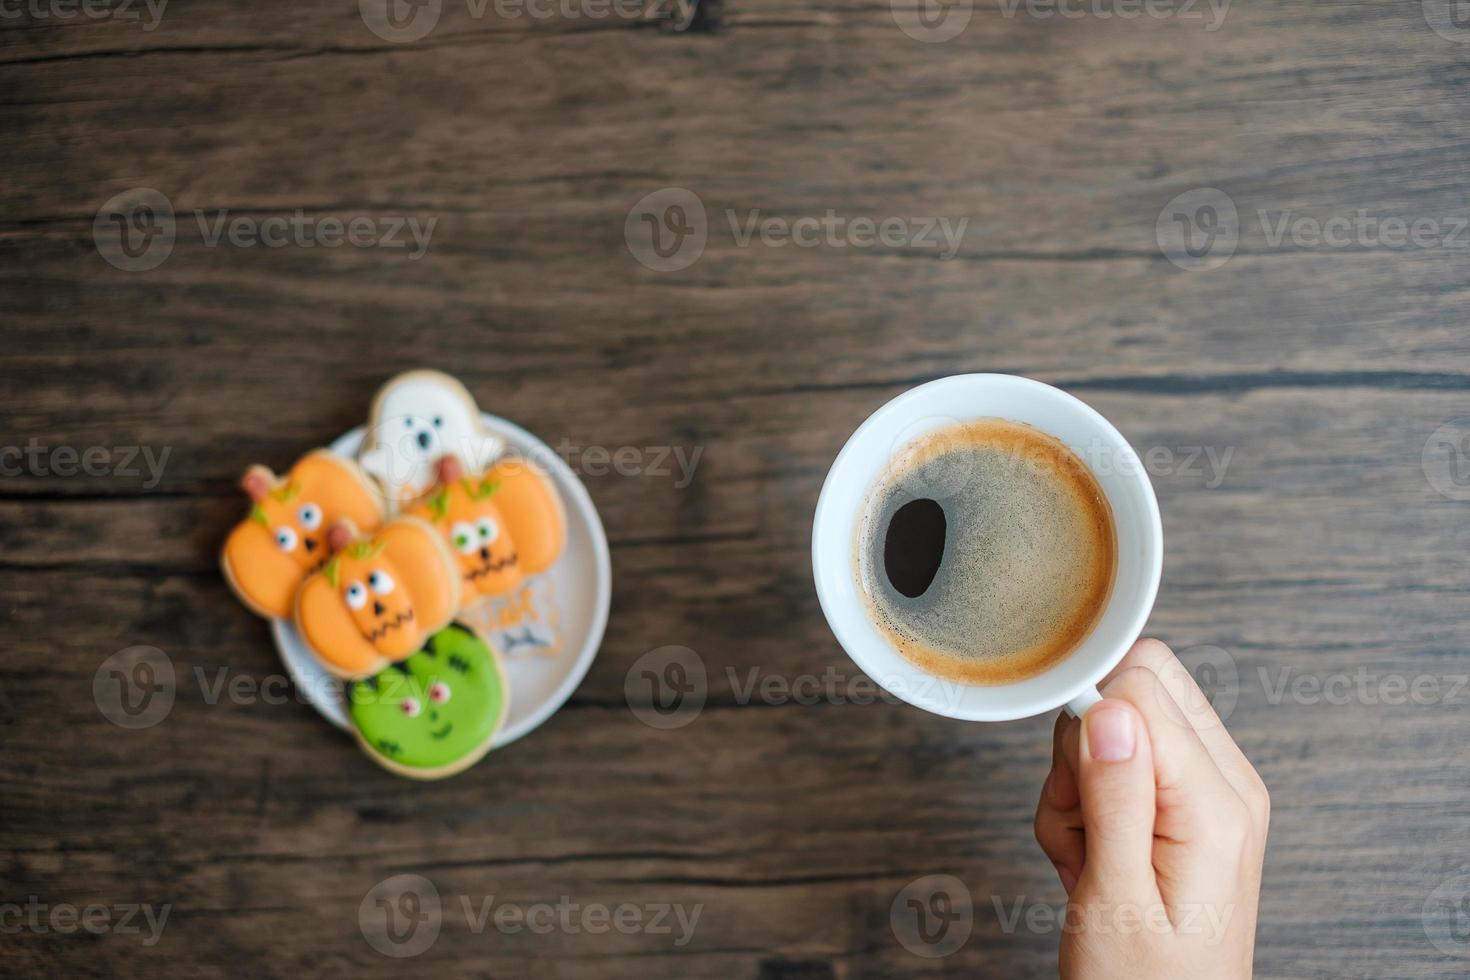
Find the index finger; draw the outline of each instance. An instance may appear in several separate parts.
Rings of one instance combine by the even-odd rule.
[[[1165,716],[1177,724],[1189,727],[1196,733],[1216,765],[1235,790],[1244,797],[1259,777],[1229,733],[1207,697],[1167,645],[1156,639],[1144,638],[1137,641],[1120,663],[1098,686],[1104,687],[1118,676],[1133,668],[1145,668],[1157,676],[1165,696],[1159,699]]]

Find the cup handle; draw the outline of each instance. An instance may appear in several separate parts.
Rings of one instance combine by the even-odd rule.
[[[1095,687],[1090,687],[1066,704],[1066,710],[1072,718],[1081,718],[1091,706],[1101,701],[1102,697]]]

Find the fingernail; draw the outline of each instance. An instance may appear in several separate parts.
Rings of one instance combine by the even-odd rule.
[[[1124,709],[1102,705],[1086,714],[1089,755],[1093,760],[1104,762],[1121,762],[1131,760],[1135,751],[1135,735],[1132,713]]]

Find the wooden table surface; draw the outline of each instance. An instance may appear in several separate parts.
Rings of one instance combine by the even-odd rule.
[[[728,0],[719,30],[666,31],[589,0],[544,9],[444,0],[384,21],[379,0],[101,4],[32,0],[0,6],[1,583],[9,638],[1,647],[0,973],[56,976],[401,976],[773,978],[1054,975],[1062,892],[1030,829],[1048,759],[1050,718],[982,727],[845,694],[857,672],[824,624],[809,573],[810,518],[829,461],[866,414],[911,385],[958,371],[1012,371],[1066,387],[1096,405],[1146,454],[1165,518],[1165,577],[1149,630],[1188,655],[1274,794],[1256,973],[1269,978],[1463,977],[1470,969],[1470,782],[1465,581],[1470,445],[1451,421],[1470,414],[1468,152],[1470,33],[1439,0],[1237,4],[1157,3],[1131,18],[1073,0],[1062,17],[1039,0],[922,10],[909,5]],[[584,683],[544,728],[453,780],[419,786],[382,772],[297,698],[213,697],[201,678],[268,684],[282,672],[265,624],[235,602],[217,570],[217,548],[243,508],[236,480],[249,463],[281,466],[360,421],[380,382],[409,365],[455,372],[490,409],[571,450],[610,536],[615,587],[606,639]],[[666,644],[691,648],[708,670],[705,708],[677,731],[649,727],[629,707],[624,678],[642,655]],[[958,877],[975,909],[965,944],[943,959],[915,956],[898,940],[889,912],[901,890],[930,874]],[[93,683],[106,658],[138,644],[164,651],[179,680],[168,716],[141,730],[113,724]],[[404,873],[428,879],[442,900],[438,938],[412,961],[382,955],[367,939],[371,888]],[[644,916],[669,908],[668,928],[502,928],[476,914],[573,904]],[[610,471],[596,452],[701,452],[691,482],[647,464]],[[778,693],[808,677],[825,693],[806,705]],[[361,244],[326,244],[358,218]],[[953,253],[926,224],[963,231]]]

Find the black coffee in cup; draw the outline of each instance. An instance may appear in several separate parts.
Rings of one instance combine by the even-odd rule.
[[[1107,499],[1089,467],[1060,440],[1029,426],[995,417],[941,427],[900,448],[869,494],[857,532],[857,577],[871,619],[906,658],[931,674],[966,683],[1002,685],[1039,674],[1073,652],[1097,624],[1110,594],[1117,562],[1116,529]]]

